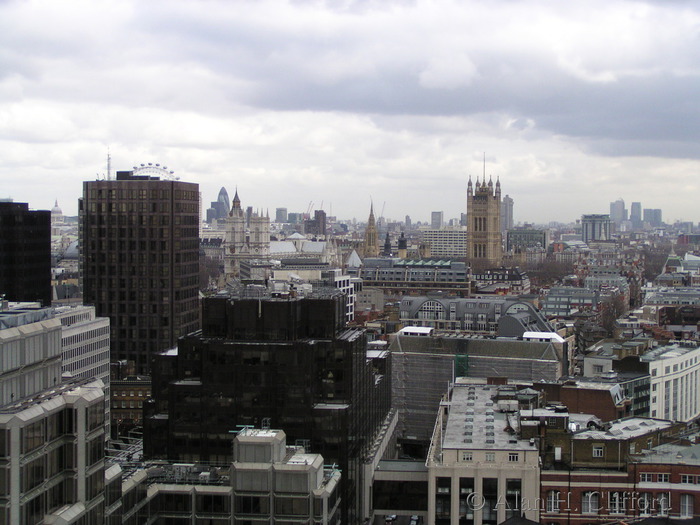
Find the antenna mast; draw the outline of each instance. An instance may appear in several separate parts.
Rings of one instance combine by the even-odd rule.
[[[107,180],[111,180],[111,156],[108,147],[107,164]]]

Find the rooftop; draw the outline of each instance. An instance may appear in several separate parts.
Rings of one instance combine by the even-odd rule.
[[[95,393],[89,397],[95,399],[104,395],[103,390],[104,386],[101,380],[95,379],[76,378],[65,381],[59,385],[49,389],[7,405],[0,407],[0,414],[16,414],[32,407],[57,400],[65,394],[80,394],[82,390]]]
[[[21,326],[53,318],[55,313],[51,307],[32,307],[24,305],[20,307],[10,307],[10,309],[0,311],[0,330],[10,328]]]
[[[614,421],[607,430],[584,430],[574,435],[573,438],[579,440],[622,440],[640,437],[653,431],[667,429],[673,425],[673,422],[666,420],[643,418],[629,418],[615,421]]]
[[[694,342],[690,341],[686,343],[677,343],[664,346],[653,349],[643,354],[640,358],[641,361],[651,361],[679,357],[698,349],[700,347]]]
[[[652,449],[643,451],[641,455],[634,457],[634,461],[647,464],[677,464],[700,465],[700,445],[685,446],[672,444],[663,444]]]
[[[499,411],[497,406],[492,399],[498,392],[498,385],[465,385],[455,384],[452,393],[452,397],[448,404],[450,408],[442,445],[442,449],[490,449],[529,450],[532,446],[528,440],[521,440],[517,438],[518,424],[517,415]]]

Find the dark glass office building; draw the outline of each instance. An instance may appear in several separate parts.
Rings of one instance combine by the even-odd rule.
[[[11,301],[40,301],[43,306],[49,306],[51,302],[51,211],[30,211],[27,203],[0,202],[0,295]]]
[[[97,316],[110,317],[112,359],[134,361],[137,374],[149,374],[149,355],[176,346],[177,337],[199,329],[199,190],[197,184],[164,179],[152,174],[163,170],[118,171],[115,180],[86,181],[83,185],[83,197],[80,202],[80,230],[81,274],[84,303],[95,305]]]
[[[144,448],[147,458],[187,461],[231,462],[233,432],[243,425],[262,426],[285,430],[289,442],[303,444],[310,452],[322,454],[327,462],[336,462],[342,472],[342,493],[345,523],[355,523],[360,509],[362,466],[390,412],[390,372],[387,358],[367,358],[365,331],[345,328],[345,296],[336,290],[317,291],[307,298],[284,294],[274,297],[262,292],[260,287],[246,287],[226,294],[203,299],[202,330],[179,340],[177,352],[166,352],[153,358],[153,399],[145,415]]]

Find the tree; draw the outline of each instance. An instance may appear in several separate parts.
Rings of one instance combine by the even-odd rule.
[[[609,300],[605,301],[601,304],[601,311],[600,315],[601,325],[605,330],[610,338],[612,337],[617,320],[628,311],[628,306],[626,303],[624,294],[614,294]]]

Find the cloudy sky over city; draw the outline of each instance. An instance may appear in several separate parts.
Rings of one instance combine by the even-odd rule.
[[[199,183],[205,209],[224,185],[232,197],[237,187],[243,205],[271,211],[280,206],[296,212],[322,208],[336,217],[366,219],[371,201],[388,218],[427,221],[432,210],[444,210],[446,220],[465,212],[467,177],[500,177],[504,193],[513,197],[515,222],[573,221],[583,213],[608,213],[611,200],[640,201],[644,208],[663,208],[664,220],[700,220],[696,203],[700,185],[700,8],[696,2],[592,0],[584,2],[532,1],[365,0],[227,1],[29,1],[0,1],[0,194],[45,210],[57,199],[65,214],[76,214],[83,181],[106,176],[108,150],[113,172],[147,162],[166,164],[182,180]]]

